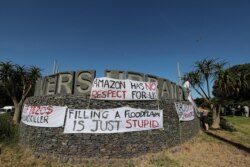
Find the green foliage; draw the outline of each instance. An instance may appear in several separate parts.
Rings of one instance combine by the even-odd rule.
[[[41,76],[41,69],[37,67],[33,66],[26,68],[25,66],[21,66],[17,64],[13,64],[12,62],[0,62],[0,76],[1,86],[4,90],[6,94],[12,98],[14,97],[19,101],[20,99],[25,98],[30,91],[36,80],[38,78]]]
[[[211,98],[212,100],[210,86],[211,81],[215,80],[218,76],[220,70],[221,71],[224,67],[226,63],[217,59],[209,58],[211,59],[206,58],[205,59],[198,61],[194,63],[194,70],[185,74],[186,78],[188,78],[189,82],[190,82],[193,89],[203,98],[207,101],[210,102]]]
[[[2,86],[1,85],[0,83],[0,108],[1,108],[8,105],[13,105],[13,103],[10,97],[6,95],[6,93]]]
[[[13,142],[15,143],[17,141],[18,137],[18,128],[13,124],[12,120],[12,116],[10,114],[6,113],[5,114],[1,114],[0,117],[0,140],[1,142],[5,142],[9,143]]]
[[[234,126],[237,131],[243,134],[250,136],[250,118],[246,117],[236,116],[233,117],[227,116],[222,118],[224,118],[224,119],[232,124],[232,126]]]
[[[228,121],[227,119],[223,118],[221,118],[221,120],[220,125],[221,129],[232,132],[237,131],[233,124]]]
[[[6,94],[7,95],[11,98],[13,103],[15,107],[15,111],[13,119],[16,125],[20,122],[20,118],[21,108],[18,106],[22,106],[25,99],[29,96],[35,85],[36,80],[41,76],[41,69],[37,67],[33,66],[26,68],[25,66],[21,66],[17,64],[13,64],[12,62],[0,62],[0,81],[1,81],[0,85],[3,89]]]
[[[241,103],[245,101],[250,99],[250,94],[247,92],[250,92],[250,63],[246,64],[236,65],[225,70],[220,72],[219,77],[215,81],[213,89],[213,93],[215,97],[220,98],[225,100],[226,99],[225,103],[227,104],[227,101],[230,100],[234,102],[235,103]]]
[[[209,103],[204,99],[206,98],[197,98],[194,100],[197,106],[200,107],[204,107],[209,108]]]

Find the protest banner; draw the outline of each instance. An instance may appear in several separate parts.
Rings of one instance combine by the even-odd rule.
[[[137,109],[129,107],[120,107],[122,108],[106,109],[68,109],[66,119],[64,130],[64,133],[115,133],[124,132],[139,131],[156,129],[163,128],[163,110],[155,110]]]
[[[145,82],[135,81],[127,79],[125,80],[120,80],[104,77],[100,78],[95,78],[92,85],[91,94],[90,98],[92,99],[113,100],[157,100],[158,96],[157,95],[157,82]]]
[[[22,112],[22,116],[21,121],[25,124],[32,126],[45,127],[58,127],[63,126],[67,107],[57,106],[36,106],[24,105]]]
[[[180,121],[190,121],[194,119],[194,109],[193,105],[189,104],[187,104],[179,102],[175,102],[175,105],[178,116]]]

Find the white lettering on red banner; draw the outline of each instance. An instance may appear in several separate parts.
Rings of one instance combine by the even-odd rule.
[[[157,95],[157,82],[142,82],[130,80],[120,80],[103,77],[101,78],[96,78],[93,82],[91,92],[91,97],[89,97],[93,99],[114,100],[157,100],[158,96]]]
[[[108,109],[68,109],[66,119],[64,130],[64,133],[114,133],[125,132],[136,131],[149,130],[163,128],[163,110],[154,110],[138,109],[127,107],[120,107],[122,108]]]
[[[58,127],[63,126],[67,107],[57,106],[36,106],[24,105],[22,112],[22,117],[21,121],[26,124],[28,125],[42,127]]]

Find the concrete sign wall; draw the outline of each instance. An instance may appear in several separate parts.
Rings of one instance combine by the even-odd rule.
[[[37,81],[35,89],[35,96],[54,95],[85,95],[89,97],[93,81],[96,77],[96,70],[81,70],[83,71],[69,72],[65,72],[59,73],[42,78]],[[135,81],[152,82],[158,82],[158,98],[160,99],[175,100],[180,101],[187,100],[186,94],[186,90],[182,87],[175,84],[175,83],[163,78],[147,74],[129,71],[125,72],[126,71],[112,70],[105,70],[105,77],[116,79],[130,79]]]

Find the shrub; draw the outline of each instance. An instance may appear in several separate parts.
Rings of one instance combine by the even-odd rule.
[[[13,124],[12,120],[12,116],[10,114],[6,113],[4,114],[0,114],[0,141],[5,141],[9,142],[15,140],[13,139],[17,139],[17,133],[18,135],[17,130],[18,128]]]
[[[221,129],[232,132],[237,131],[235,127],[229,122],[225,119],[221,117],[221,120],[220,125]]]

